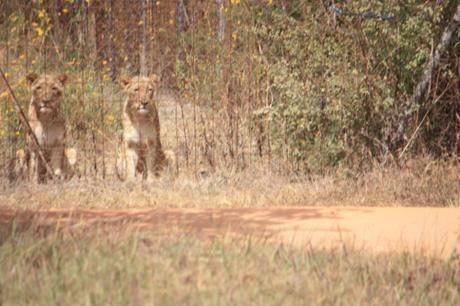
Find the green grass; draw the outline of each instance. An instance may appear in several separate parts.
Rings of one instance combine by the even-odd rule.
[[[176,235],[144,232],[123,228],[94,228],[84,231],[56,232],[52,229],[31,228],[23,230],[4,227],[0,234],[0,304],[5,305],[418,305],[460,305],[460,262],[456,259],[445,261],[409,254],[371,256],[357,250],[336,252],[305,249],[294,249],[281,245],[275,245],[249,237],[243,238],[216,237],[212,240],[186,235]]]

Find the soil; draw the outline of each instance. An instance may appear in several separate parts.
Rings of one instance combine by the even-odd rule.
[[[353,248],[371,253],[392,252],[416,252],[438,257],[447,257],[455,250],[460,253],[460,208],[427,208],[385,207],[298,207],[300,208],[234,209],[124,209],[111,210],[91,209],[60,210],[56,209],[35,211],[23,210],[0,209],[0,227],[11,227],[14,221],[16,228],[23,228],[31,224],[43,226],[66,228],[78,228],[97,225],[112,226],[132,226],[148,230],[191,233],[211,237],[221,234],[235,236],[253,236],[297,247],[320,249],[342,249]]]

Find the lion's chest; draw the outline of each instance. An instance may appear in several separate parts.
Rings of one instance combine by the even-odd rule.
[[[47,124],[39,121],[31,122],[31,126],[34,133],[37,139],[39,144],[44,148],[49,148],[57,146],[62,144],[65,135],[65,128],[62,124],[56,123]]]
[[[124,129],[124,138],[130,147],[140,149],[146,149],[156,143],[155,140],[158,136],[153,124],[149,123],[140,124],[136,127],[132,126],[129,126]]]

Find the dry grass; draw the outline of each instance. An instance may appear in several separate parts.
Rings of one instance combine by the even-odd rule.
[[[214,172],[203,178],[197,178],[190,174],[183,173],[175,178],[166,176],[151,184],[136,182],[122,183],[116,180],[76,179],[66,183],[57,183],[45,185],[38,185],[21,182],[13,186],[5,187],[0,195],[0,203],[4,206],[19,208],[114,208],[147,207],[207,207],[220,208],[243,207],[298,206],[444,206],[456,207],[460,205],[460,169],[446,163],[423,159],[411,161],[405,169],[385,168],[376,167],[370,172],[357,174],[347,171],[337,170],[332,174],[319,177],[280,176],[270,172],[253,168],[238,172]]]
[[[114,172],[116,145],[118,137],[98,131],[95,141],[84,139],[86,145],[77,142],[79,171],[83,178],[64,183],[57,183],[38,186],[24,181],[11,185],[0,179],[0,205],[18,208],[118,208],[141,207],[222,207],[324,206],[460,206],[460,170],[455,159],[448,161],[433,160],[427,156],[411,159],[404,168],[374,166],[372,170],[363,172],[338,167],[323,175],[293,175],[280,159],[257,158],[250,154],[246,155],[245,169],[241,170],[242,164],[219,155],[226,150],[224,128],[206,136],[214,139],[218,145],[215,149],[214,172],[209,165],[206,154],[195,144],[196,136],[201,144],[203,134],[209,133],[202,121],[193,117],[210,116],[208,110],[189,104],[179,104],[173,96],[163,95],[158,103],[162,129],[162,141],[165,148],[175,151],[180,171],[178,178],[167,176],[150,185],[141,182],[121,183],[115,177]],[[119,103],[113,102],[113,113],[118,113]],[[101,180],[102,167],[105,171],[108,180]],[[253,137],[246,136],[248,145],[254,142]],[[197,178],[196,174],[204,169],[205,174]],[[6,158],[3,169],[6,173]],[[94,173],[94,168],[98,169],[99,173]],[[113,96],[109,101],[116,100]]]
[[[36,226],[33,219],[25,223],[9,223],[0,219],[0,305],[287,305],[458,305],[460,301],[460,258],[452,257],[446,261],[415,253],[371,255],[359,249],[330,251],[279,245],[259,237],[237,237],[221,234],[207,239],[189,234],[180,233],[171,228],[153,231],[139,230],[125,223],[110,226],[74,227],[67,229],[44,224]],[[25,209],[56,208],[204,207],[253,207],[313,205],[450,206],[460,206],[460,188],[459,169],[451,164],[424,159],[410,161],[405,169],[375,167],[372,171],[358,174],[340,169],[328,175],[314,177],[282,176],[254,167],[238,172],[218,171],[200,179],[189,173],[182,173],[176,178],[166,176],[151,184],[139,182],[122,183],[114,180],[76,179],[69,182],[38,185],[21,182],[13,186],[4,185],[0,197],[1,207]]]
[[[253,238],[238,239],[226,237],[217,237],[212,240],[201,240],[191,236],[142,232],[120,227],[117,231],[94,227],[91,231],[75,231],[64,234],[32,227],[22,232],[18,229],[10,228],[0,233],[0,304],[6,305],[245,305],[458,305],[460,301],[460,261],[454,258],[447,262],[421,256],[407,254],[374,256],[366,255],[358,250],[333,252],[294,249],[281,245],[275,246]]]

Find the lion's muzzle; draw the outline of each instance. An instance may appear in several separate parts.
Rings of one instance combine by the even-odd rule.
[[[150,112],[149,111],[147,107],[147,104],[142,103],[138,108],[138,110],[137,108],[138,113],[142,114],[146,114]]]
[[[53,111],[54,110],[50,107],[49,107],[47,103],[40,103],[39,105],[39,109],[40,113],[52,113]]]

